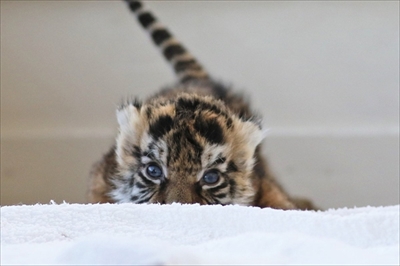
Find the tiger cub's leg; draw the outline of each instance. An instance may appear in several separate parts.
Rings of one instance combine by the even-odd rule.
[[[87,202],[92,203],[111,203],[114,201],[107,195],[111,188],[107,178],[110,178],[109,171],[113,169],[109,168],[116,164],[115,163],[114,147],[110,152],[105,155],[101,160],[94,164],[90,173],[89,178],[89,183],[86,198],[87,198]]]
[[[299,210],[315,210],[319,209],[313,205],[311,201],[301,198],[291,198],[284,190],[275,180],[269,169],[265,159],[261,154],[260,147],[256,151],[255,159],[256,159],[254,167],[254,186],[257,192],[255,199],[254,205],[260,207],[268,207],[277,209],[292,210],[290,209]]]

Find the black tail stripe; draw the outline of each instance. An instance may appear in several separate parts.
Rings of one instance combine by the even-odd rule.
[[[171,38],[173,36],[165,29],[158,29],[152,32],[152,38],[155,44],[158,45],[159,45],[166,40]]]
[[[144,9],[142,1],[134,0],[124,0],[128,5],[129,9],[136,14],[139,24],[150,33],[153,43],[157,45],[162,51],[164,56],[174,68],[175,72],[182,83],[192,80],[201,79],[208,79],[209,77],[199,62],[191,56],[185,48],[174,39],[174,42],[166,43],[174,37],[165,27],[158,23],[157,19],[151,12]],[[185,59],[175,61],[176,57],[185,54],[189,57]],[[156,24],[157,27],[152,27]]]
[[[189,69],[192,70],[202,70],[202,69],[197,63],[194,59],[188,59],[190,60],[182,61],[178,61],[174,66],[175,71],[177,72],[181,72]]]
[[[189,82],[190,81],[200,79],[197,77],[193,76],[189,74],[188,75],[184,75],[184,76],[180,78],[180,82],[183,83]],[[207,77],[206,74],[205,77]]]
[[[171,60],[174,56],[181,55],[185,53],[186,53],[185,47],[184,49],[181,45],[176,44],[166,47],[165,50],[164,49],[163,53],[167,60]]]
[[[129,8],[134,12],[142,7],[142,4],[140,2],[136,1],[133,1],[127,0],[125,1],[129,4]]]
[[[138,19],[141,25],[145,28],[152,24],[156,21],[156,18],[150,13],[148,12],[147,12],[140,14],[138,17]]]

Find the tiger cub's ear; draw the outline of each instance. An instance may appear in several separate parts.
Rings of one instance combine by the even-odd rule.
[[[116,113],[120,131],[127,132],[132,130],[132,126],[135,125],[138,120],[140,116],[140,108],[130,104],[128,104],[122,106],[118,108]]]
[[[250,152],[254,152],[256,148],[262,141],[265,137],[267,131],[262,129],[260,124],[250,120],[248,121],[240,121],[240,123],[238,123],[238,131],[246,145],[249,148]]]
[[[139,137],[141,129],[141,105],[136,104],[130,102],[122,105],[118,108],[116,113],[119,126],[119,133],[116,142],[116,147],[117,161],[121,164],[129,157],[131,156],[135,145],[137,145],[139,141]]]
[[[139,119],[141,107],[142,107],[142,103],[137,99],[136,98],[132,100],[128,100],[124,103],[119,106],[116,113],[120,131],[125,130],[129,130],[130,126],[134,124],[135,124],[136,120]]]

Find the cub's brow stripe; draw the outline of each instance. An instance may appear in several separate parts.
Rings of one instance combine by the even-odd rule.
[[[154,122],[150,125],[149,131],[152,136],[157,140],[158,139],[171,130],[173,126],[173,120],[171,116],[167,115],[162,115]]]
[[[177,109],[180,110],[190,111],[194,112],[197,108],[199,106],[200,102],[198,99],[186,99],[180,98],[177,102]]]
[[[195,121],[194,126],[195,130],[209,142],[212,144],[223,144],[224,140],[223,133],[222,129],[219,124],[215,119],[210,119],[206,120],[200,117],[198,117]]]

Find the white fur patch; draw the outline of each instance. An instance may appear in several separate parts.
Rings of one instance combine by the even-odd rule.
[[[117,119],[120,129],[120,130],[127,131],[132,130],[133,126],[138,122],[140,115],[139,111],[135,106],[131,105],[126,105],[128,106],[125,106],[121,109],[117,110]]]
[[[265,134],[257,125],[252,122],[248,121],[242,123],[242,127],[240,128],[241,134],[245,137],[246,141],[249,146],[250,149],[254,151],[256,147],[260,144],[265,136]]]

